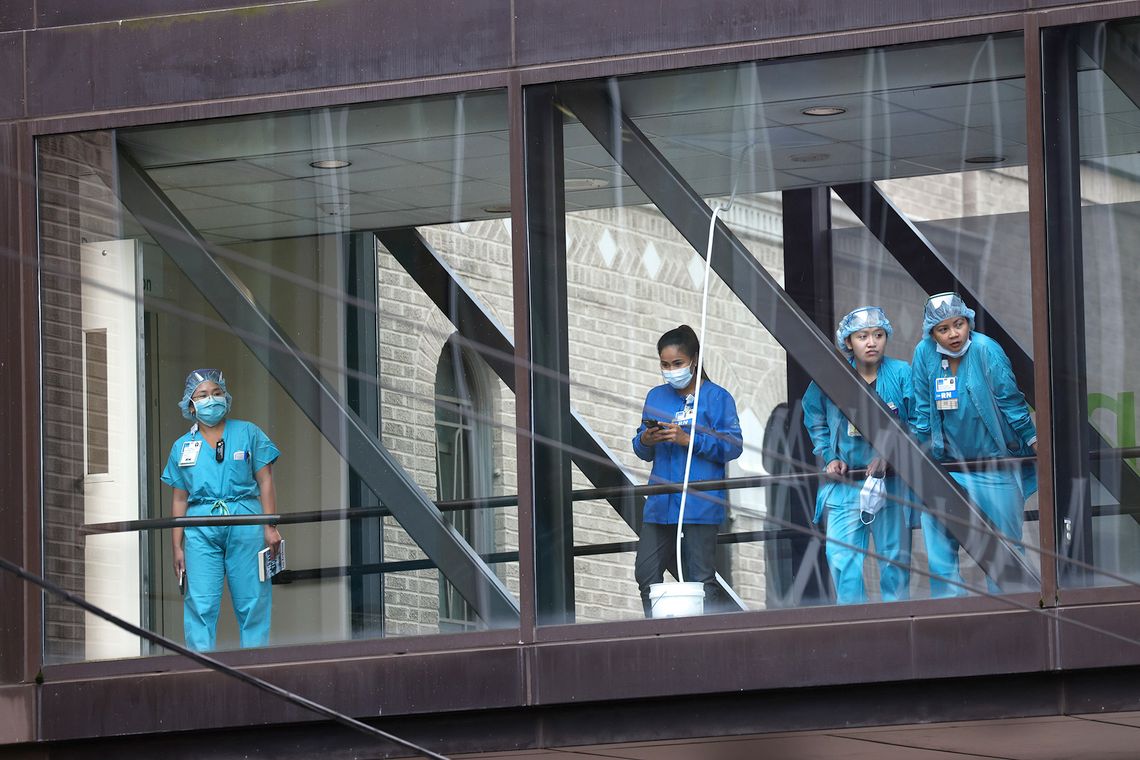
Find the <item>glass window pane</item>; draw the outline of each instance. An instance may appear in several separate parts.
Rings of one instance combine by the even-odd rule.
[[[45,354],[45,553],[49,576],[128,619],[194,646],[220,649],[517,626],[518,575],[513,375],[500,376],[512,339],[506,96],[502,91],[49,137],[39,141]],[[147,645],[48,600],[46,647],[49,662],[148,654]],[[193,421],[182,404],[186,375],[197,368],[220,368],[233,409],[215,426],[201,407]],[[288,568],[269,583],[258,582],[256,552],[274,537],[250,518],[267,508],[264,468],[270,461]],[[174,485],[188,498],[187,514],[224,524],[185,528],[187,598],[180,597],[170,525],[141,531],[128,521],[172,516]],[[464,314],[437,296],[453,283],[487,316],[486,324],[454,323],[448,314]]]
[[[1072,239],[1051,238],[1049,254],[1054,266],[1073,265],[1065,280],[1072,285],[1072,312],[1054,327],[1059,366],[1054,371],[1067,377],[1054,393],[1060,419],[1066,402],[1077,429],[1070,433],[1077,445],[1057,447],[1057,543],[1059,552],[1074,561],[1057,563],[1062,586],[1119,585],[1140,576],[1140,511],[1137,507],[1138,460],[1127,455],[1136,453],[1136,369],[1140,361],[1130,339],[1136,256],[1132,239],[1137,227],[1136,202],[1140,195],[1140,167],[1136,153],[1140,148],[1140,94],[1134,87],[1134,66],[1120,55],[1140,40],[1140,24],[1131,19],[1049,31],[1043,51],[1045,76],[1059,80],[1045,95],[1057,107],[1064,102],[1056,87],[1065,86],[1074,97],[1073,109],[1062,112],[1055,123],[1067,122],[1073,136],[1072,143],[1054,142],[1047,132],[1051,229],[1064,217]],[[1060,295],[1050,299],[1059,318],[1063,302]]]
[[[675,566],[704,584],[704,612],[1016,591],[1038,588],[1034,488],[1031,481],[1033,429],[1029,287],[1023,47],[1020,37],[1008,35],[641,76],[563,88],[571,399],[574,409],[636,483],[681,483],[686,464],[687,399],[697,384],[682,376],[675,392],[662,370],[687,369],[696,357],[668,331],[686,324],[700,333],[709,208],[717,207],[736,244],[716,244],[701,353],[711,418],[699,414],[692,480],[728,480],[706,494],[690,492],[696,511],[677,558],[675,538],[680,493],[648,495],[640,541],[614,505],[582,496],[575,504],[575,614],[579,622],[648,616],[658,595],[683,591],[651,585],[676,579]],[[974,405],[1013,410],[982,417],[965,404],[946,429],[930,403],[920,418],[916,382],[930,400],[941,364],[933,340],[922,331],[925,298],[940,291],[958,291],[979,315],[967,353],[948,362]],[[891,324],[862,362],[837,360],[836,330],[845,314],[868,304],[882,308]],[[868,441],[848,416],[868,415],[869,397],[856,408],[831,403],[824,386],[854,397],[862,374],[900,424],[871,421]],[[860,510],[860,493],[880,446],[906,454],[887,464],[885,508],[873,517]],[[818,327],[817,338],[801,339],[790,300]],[[973,561],[997,542],[1002,546],[988,574]],[[1000,384],[987,381],[1004,354],[1013,362]],[[922,344],[922,374],[908,366],[918,344]],[[666,423],[667,436],[650,432],[645,419]],[[814,380],[820,389],[806,410],[803,398]],[[575,488],[590,488],[588,473],[576,471]],[[917,450],[935,438],[933,462]],[[828,462],[842,474],[820,476]],[[804,415],[819,428],[811,439]]]

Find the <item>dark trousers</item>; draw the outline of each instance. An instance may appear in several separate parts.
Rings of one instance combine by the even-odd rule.
[[[683,531],[681,554],[685,582],[703,582],[705,589],[704,609],[706,613],[727,611],[727,601],[721,588],[715,579],[715,558],[719,526],[708,524],[685,524]],[[664,573],[667,569],[673,577],[677,578],[676,559],[677,524],[643,523],[635,561],[635,578],[639,588],[646,617],[651,617],[649,585],[663,581]]]

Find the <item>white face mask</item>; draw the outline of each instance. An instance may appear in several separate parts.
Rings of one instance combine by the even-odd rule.
[[[691,365],[677,370],[662,370],[662,376],[665,381],[675,389],[680,390],[686,388],[691,382],[693,376]]]
[[[944,347],[936,341],[936,348],[938,353],[953,358],[958,358],[964,355],[970,346],[973,338],[968,338],[960,350],[956,352],[952,352]]]

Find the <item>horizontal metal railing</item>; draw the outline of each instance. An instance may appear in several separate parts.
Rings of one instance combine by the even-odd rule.
[[[284,525],[369,519],[391,516],[391,512],[383,506],[344,509],[318,510],[270,515],[214,515],[198,517],[168,517],[99,523],[83,526],[83,533],[90,535],[204,526],[266,524]],[[435,565],[429,558],[286,571],[273,578],[276,583],[435,569]],[[815,472],[738,477],[690,482],[690,488],[697,491],[746,489],[785,485],[810,485],[824,477],[854,483],[866,475],[866,469],[852,469],[842,478]],[[621,497],[647,496],[680,492],[681,484],[670,482],[638,486],[580,489],[572,492],[571,497],[574,502]],[[514,507],[518,502],[517,494],[492,497],[442,501],[434,503],[443,513]],[[791,529],[772,529],[719,534],[719,544],[752,543],[803,537],[802,531]],[[574,557],[594,556],[636,551],[637,540],[574,546]],[[1014,465],[1035,461],[1036,457],[1010,457],[1006,458],[944,463],[947,470],[956,471]],[[1090,457],[1096,459],[1125,459],[1140,458],[1140,447],[1090,451]],[[514,563],[519,559],[517,550],[480,555],[489,564]],[[1140,506],[1093,508],[1094,516],[1126,513]],[[1025,521],[1032,522],[1040,518],[1036,509],[1025,512]]]

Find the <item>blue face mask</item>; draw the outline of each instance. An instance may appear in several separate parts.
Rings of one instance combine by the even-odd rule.
[[[680,390],[686,388],[691,382],[693,376],[691,365],[677,370],[662,370],[662,376],[665,381],[675,389]]]
[[[204,399],[193,401],[196,419],[202,424],[211,427],[216,425],[227,415],[229,408],[229,404],[226,398],[222,396],[211,396]]]

